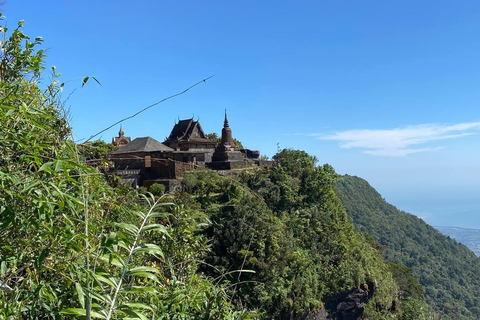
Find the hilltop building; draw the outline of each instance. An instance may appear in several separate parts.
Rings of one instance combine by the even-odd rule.
[[[205,134],[199,122],[192,119],[181,120],[176,123],[167,139],[162,143],[150,137],[141,137],[130,141],[130,137],[125,137],[122,128],[120,128],[119,137],[113,137],[112,142],[118,149],[111,153],[111,159],[114,164],[115,173],[121,177],[121,181],[134,187],[141,186],[148,187],[154,183],[160,183],[165,185],[167,190],[181,189],[181,180],[186,171],[194,169],[207,167],[216,170],[228,170],[249,167],[259,164],[259,152],[246,149],[240,151],[235,144],[225,111],[224,125],[220,142],[208,139]]]
[[[227,170],[241,167],[245,167],[247,158],[246,160],[245,154],[241,152],[234,142],[232,134],[232,131],[229,126],[226,110],[225,109],[225,114],[224,125],[222,131],[221,141],[216,147],[212,157],[212,161],[209,163],[209,167],[213,169],[220,170]]]
[[[199,122],[192,119],[185,120],[180,120],[173,128],[168,138],[164,142],[164,144],[177,151],[183,152],[185,156],[182,161],[187,162],[192,162],[202,164],[212,161],[212,156],[215,150],[216,142],[207,138]]]
[[[112,140],[112,144],[117,148],[123,147],[124,146],[131,142],[131,138],[129,137],[124,136],[124,132],[121,125],[119,132],[119,136],[117,137],[113,137]]]

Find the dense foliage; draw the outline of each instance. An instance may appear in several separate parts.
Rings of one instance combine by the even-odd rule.
[[[208,215],[211,222],[204,232],[212,241],[212,248],[207,257],[208,265],[203,269],[207,274],[226,277],[232,284],[232,295],[237,306],[262,310],[265,318],[298,318],[323,306],[323,299],[334,295],[340,291],[356,287],[363,283],[378,282],[378,289],[372,301],[368,304],[364,315],[366,319],[396,318],[400,314],[388,311],[397,298],[396,286],[388,267],[377,252],[364,237],[355,232],[333,190],[336,175],[331,165],[315,166],[315,159],[302,151],[284,149],[274,157],[276,164],[273,168],[247,171],[235,176],[221,177],[211,171],[196,171],[188,173],[185,179],[186,193],[182,194],[182,201],[188,206],[197,206]],[[256,272],[231,272],[240,269],[252,270]]]
[[[115,150],[114,144],[104,142],[103,140],[97,140],[92,142],[91,141],[78,145],[78,151],[81,156],[86,159],[88,164],[95,164],[104,162],[108,159],[111,152]]]
[[[480,319],[480,259],[465,246],[448,237],[443,235],[420,219],[412,215],[401,211],[389,204],[363,179],[349,175],[341,177],[336,185],[336,191],[358,231],[370,235],[384,247],[386,259],[395,263],[403,264],[413,270],[413,274],[425,288],[425,298],[431,308],[444,315],[441,319]]]

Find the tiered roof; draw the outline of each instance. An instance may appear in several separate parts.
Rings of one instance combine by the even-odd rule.
[[[185,120],[181,120],[177,123],[176,123],[169,136],[165,142],[178,141],[201,140],[208,140],[206,137],[204,132],[199,122],[192,119],[187,119]]]

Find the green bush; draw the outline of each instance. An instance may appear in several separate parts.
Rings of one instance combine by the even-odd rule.
[[[165,192],[165,187],[163,184],[155,183],[149,187],[149,191],[155,196],[160,196],[164,194]]]

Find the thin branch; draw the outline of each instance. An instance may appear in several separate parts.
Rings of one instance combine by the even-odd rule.
[[[246,261],[248,253],[249,252],[252,241],[252,239],[250,239],[250,241],[242,263],[239,274],[238,273],[237,283],[236,283],[234,288],[233,291],[230,302],[232,301],[235,294],[236,293],[237,285],[240,281],[241,275]]]
[[[251,280],[245,280],[247,281],[243,281],[237,282],[228,286],[227,288],[229,288],[233,286],[235,286],[235,287],[240,284],[248,283],[263,284],[264,284],[263,282]]]
[[[89,275],[90,267],[90,260],[89,256],[90,254],[89,231],[88,227],[89,221],[89,216],[88,195],[88,191],[85,184],[84,175],[80,173],[80,182],[82,198],[84,205],[84,215],[85,231],[84,229],[85,235],[85,250],[86,252],[85,257],[86,271],[87,269],[86,275],[86,279],[87,293],[85,297],[86,320],[91,320],[91,300],[89,291],[90,291]],[[80,163],[79,151],[77,145],[78,144],[74,144],[74,149],[77,163]]]
[[[109,126],[106,128],[91,136],[83,143],[85,143],[89,141],[100,134],[121,123],[126,120],[133,118],[139,114],[163,102],[183,94],[199,84],[208,80],[213,77],[213,75],[211,76],[206,78],[192,85],[181,92],[175,94],[165,98],[155,103],[148,106],[132,115],[122,119]]]

